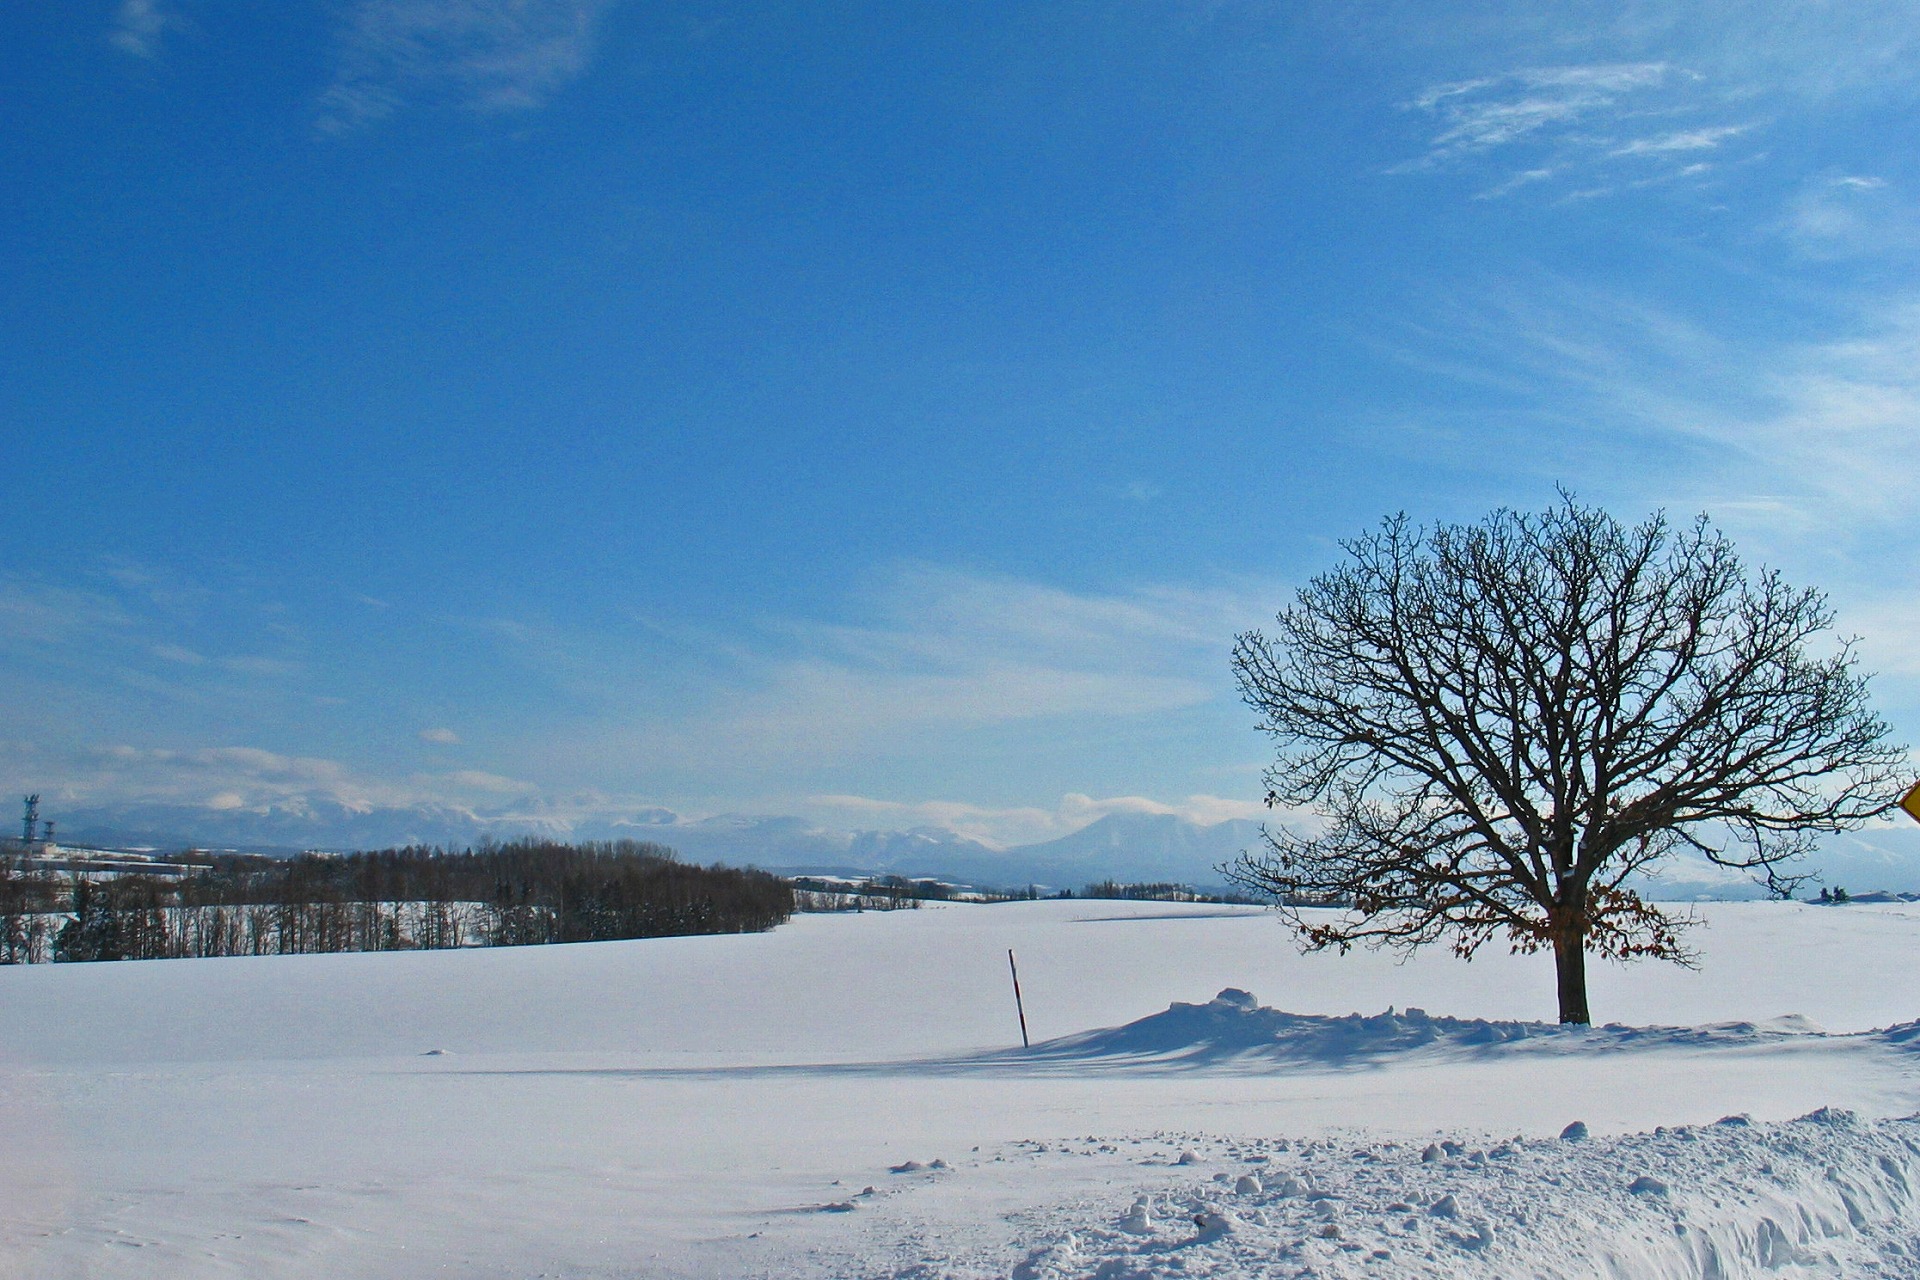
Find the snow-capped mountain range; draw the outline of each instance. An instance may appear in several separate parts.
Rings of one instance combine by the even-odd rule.
[[[637,839],[667,845],[687,859],[781,870],[931,876],[983,886],[1073,888],[1104,879],[1214,886],[1225,883],[1219,867],[1260,846],[1260,824],[1237,819],[1206,826],[1173,814],[1113,813],[1056,840],[999,849],[942,827],[851,831],[828,828],[800,817],[726,814],[693,820],[660,808],[616,818],[576,820],[554,816],[482,813],[455,807],[358,808],[319,798],[258,809],[216,809],[174,804],[130,804],[70,810],[56,815],[62,840],[116,847],[207,847],[272,852],[385,848],[411,844],[463,849],[487,838],[506,839],[529,835],[571,840]],[[1862,891],[1920,892],[1920,828],[1889,826],[1828,839],[1812,863],[1826,884]],[[1672,900],[1763,896],[1744,875],[1677,858],[1648,886],[1655,896]]]
[[[381,848],[413,844],[463,848],[487,838],[506,839],[528,835],[577,840],[636,839],[667,845],[689,860],[792,870],[885,872],[999,886],[1036,885],[1072,889],[1104,878],[1220,885],[1219,866],[1259,843],[1259,824],[1235,819],[1207,826],[1170,814],[1111,814],[1056,840],[1001,850],[944,828],[849,831],[829,829],[799,817],[731,815],[689,820],[662,808],[623,818],[577,821],[526,815],[492,816],[452,807],[356,808],[323,799],[283,806],[223,810],[164,804],[103,806],[60,814],[59,834],[73,841],[115,846],[210,847],[273,852]]]

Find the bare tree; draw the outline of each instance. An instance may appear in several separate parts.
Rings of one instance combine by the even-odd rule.
[[[1447,943],[1464,958],[1497,936],[1519,951],[1554,950],[1561,1022],[1587,1023],[1586,955],[1692,961],[1680,935],[1684,922],[1639,896],[1629,878],[1682,848],[1751,874],[1783,897],[1802,879],[1786,867],[1822,834],[1850,828],[1891,807],[1903,750],[1888,743],[1849,642],[1828,635],[1833,617],[1821,593],[1790,587],[1772,570],[1750,574],[1704,517],[1678,532],[1658,514],[1634,529],[1567,496],[1545,513],[1494,512],[1478,524],[1417,529],[1402,515],[1344,546],[1347,562],[1303,587],[1269,636],[1240,635],[1232,659],[1242,693],[1278,746],[1266,778],[1268,806],[1313,811],[1316,831],[1268,825],[1263,848],[1224,869],[1239,884],[1274,897],[1309,948]],[[1312,903],[1344,909],[1302,914]]]

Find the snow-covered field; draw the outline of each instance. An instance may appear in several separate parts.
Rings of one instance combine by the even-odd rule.
[[[1600,967],[1593,982],[1596,1015],[1624,1026],[1567,1033],[1552,1025],[1551,966],[1541,959],[1298,955],[1272,916],[1246,908],[1066,901],[801,918],[769,934],[523,949],[0,968],[0,1276],[140,1277],[1217,1276],[1920,1275],[1920,1122],[1920,1042],[1920,907],[1703,906],[1699,970]],[[1035,1047],[1021,1051],[1005,964],[1016,947]]]

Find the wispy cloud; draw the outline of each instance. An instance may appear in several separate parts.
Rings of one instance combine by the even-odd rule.
[[[860,747],[900,736],[964,727],[1081,716],[1113,720],[1196,705],[1215,697],[1221,687],[1223,655],[1235,631],[1265,612],[1235,592],[1153,587],[1109,594],[1080,594],[1029,581],[916,566],[895,573],[878,600],[879,617],[856,625],[787,620],[769,625],[778,649],[750,663],[758,668],[746,691],[726,698],[720,722],[738,743],[788,752]]]
[[[245,716],[301,702],[308,668],[304,642],[272,605],[239,588],[216,594],[186,579],[125,563],[114,563],[55,582],[25,574],[0,572],[0,681],[9,687],[9,717],[17,732],[32,732],[45,740],[75,742],[94,734],[119,739],[135,726],[187,719]]]
[[[964,802],[867,806],[875,823],[952,825],[991,841],[1045,837],[1126,808],[1201,817],[1250,813],[1250,804],[1194,795],[1185,800],[1145,799],[1157,784],[1204,792],[1220,775],[1197,778],[1181,758],[1155,765],[1167,733],[1193,729],[1188,713],[1233,700],[1226,655],[1236,631],[1262,623],[1281,596],[1277,585],[1247,583],[1079,591],[1019,578],[909,563],[881,573],[836,602],[838,618],[778,616],[722,629],[652,621],[626,628],[531,618],[430,624],[468,652],[464,677],[520,691],[525,711],[516,733],[474,741],[403,706],[361,708],[379,719],[378,742],[340,762],[300,746],[327,740],[310,729],[313,694],[343,685],[340,652],[237,655],[228,647],[247,635],[247,610],[134,567],[93,576],[90,591],[55,591],[0,577],[0,669],[28,673],[45,705],[82,705],[81,718],[13,726],[41,754],[15,770],[22,779],[65,779],[75,801],[151,799],[254,809],[323,801],[362,807],[428,802],[554,817],[604,816],[666,803],[686,812],[740,807],[850,815],[864,802],[846,798],[806,802],[807,791],[998,787],[1007,768],[1048,774],[1032,784],[1067,792],[1082,778],[1120,783],[1103,799],[1001,809]],[[461,769],[424,773],[380,763],[404,743],[462,749]],[[238,723],[265,747],[198,746]],[[1084,743],[1114,759],[1086,771],[1075,763]],[[85,742],[132,743],[99,752]],[[217,625],[185,625],[211,612]]]
[[[1739,328],[1708,325],[1646,298],[1544,277],[1468,305],[1445,304],[1407,347],[1407,358],[1446,375],[1472,379],[1488,389],[1555,407],[1556,419],[1569,427],[1542,438],[1609,446],[1614,460],[1602,472],[1613,482],[1638,474],[1649,495],[1765,507],[1772,522],[1791,517],[1798,528],[1860,531],[1910,520],[1909,475],[1920,474],[1920,299],[1873,304],[1846,322],[1848,333],[1827,338],[1756,337]],[[1686,451],[1687,466],[1647,468],[1648,450],[1665,445]],[[1546,455],[1549,468],[1569,461]]]
[[[1710,181],[1739,163],[1765,161],[1786,171],[1785,187],[1801,178],[1791,168],[1815,139],[1843,136],[1820,128],[1823,121],[1910,110],[1920,95],[1920,10],[1898,0],[1863,0],[1845,5],[1788,3],[1781,0],[1679,0],[1590,11],[1569,23],[1565,6],[1518,0],[1475,10],[1375,11],[1381,29],[1394,29],[1431,78],[1401,96],[1412,118],[1432,123],[1416,153],[1393,168],[1397,173],[1456,171],[1482,183],[1479,194],[1496,199],[1531,187],[1534,196],[1554,200],[1590,199],[1660,186],[1679,192],[1721,190]],[[1551,170],[1554,181],[1515,182],[1519,174]]]
[[[1920,632],[1920,584],[1893,584],[1893,590],[1861,594],[1843,604],[1839,611],[1839,625],[1846,633],[1860,637],[1862,662],[1870,670],[1882,676],[1908,681],[1920,680],[1920,648],[1911,639]]]
[[[337,805],[351,811],[428,806],[493,811],[522,802],[538,804],[537,786],[490,772],[471,770],[393,774],[373,772],[329,758],[287,754],[250,746],[158,748],[120,744],[64,750],[0,743],[0,772],[33,785],[70,807],[100,803],[156,803],[203,807],[218,810],[310,812],[318,805]]]
[[[587,791],[557,791],[532,782],[482,770],[388,772],[367,770],[333,759],[238,746],[163,749],[122,744],[56,751],[0,740],[0,778],[45,794],[52,805],[68,809],[107,805],[162,805],[218,812],[313,816],[335,808],[359,814],[396,810],[442,810],[492,822],[532,824],[557,830],[655,816],[666,812],[644,800]],[[1174,815],[1207,826],[1231,819],[1270,821],[1276,816],[1256,801],[1202,794],[1166,801],[1139,795],[1098,797],[1068,792],[1049,805],[994,806],[958,801],[901,802],[841,793],[807,796],[774,805],[832,828],[867,830],[933,829],[951,831],[998,849],[1056,839],[1112,814]]]
[[[1741,451],[1753,473],[1777,477],[1782,492],[1805,503],[1803,515],[1823,523],[1861,527],[1912,526],[1911,477],[1920,473],[1920,307],[1919,303],[1897,307],[1863,324],[1857,336],[1798,348],[1762,365],[1764,386],[1773,393],[1778,411],[1756,420],[1707,417],[1703,429]]]
[[[1476,194],[1475,200],[1497,200],[1523,187],[1552,179],[1560,170],[1549,166],[1524,170],[1495,185]]]
[[[159,0],[123,0],[115,13],[108,39],[115,48],[132,56],[151,60],[160,54],[163,39],[169,29],[179,24],[178,18]]]
[[[1680,516],[1704,510],[1735,535],[1745,554],[1833,593],[1842,630],[1862,637],[1865,665],[1890,677],[1885,691],[1899,706],[1920,707],[1920,667],[1911,638],[1920,624],[1920,574],[1906,554],[1920,535],[1912,478],[1920,475],[1920,298],[1868,304],[1829,337],[1759,337],[1733,326],[1710,328],[1642,299],[1543,279],[1475,309],[1447,309],[1425,331],[1431,373],[1471,380],[1480,395],[1517,404],[1513,437],[1481,430],[1468,446],[1482,462],[1498,451],[1633,515],[1659,505]]]
[[[1806,180],[1787,203],[1784,213],[1767,230],[1780,236],[1803,258],[1822,261],[1869,258],[1886,259],[1898,254],[1910,258],[1920,247],[1920,215],[1916,215],[1912,200],[1879,176],[1854,173],[1826,173]]]
[[[152,647],[152,654],[167,662],[190,666],[204,666],[207,662],[207,658],[198,652],[176,644],[159,644]]]
[[[1678,152],[1692,152],[1714,149],[1728,139],[1747,132],[1749,125],[1729,125],[1671,132],[1633,139],[1613,149],[1609,154],[1616,156],[1642,156],[1665,155]]]
[[[1676,118],[1728,109],[1717,95],[1700,92],[1705,76],[1663,60],[1531,68],[1432,86],[1407,103],[1407,109],[1433,117],[1439,125],[1422,155],[1393,167],[1393,172],[1408,173],[1499,163],[1507,174],[1476,194],[1480,200],[1499,199],[1527,186],[1564,180],[1582,183],[1565,198],[1593,198],[1622,188],[1705,175],[1710,169],[1700,158],[1752,129],[1751,121],[1676,125]]]
[[[325,132],[344,132],[383,119],[410,102],[444,102],[487,114],[535,109],[584,71],[591,59],[597,23],[614,0],[360,0],[346,13],[337,74],[320,99],[319,127]]]
[[[1522,69],[1506,74],[1432,86],[1414,99],[1409,106],[1437,117],[1443,126],[1420,163],[1434,165],[1553,134],[1617,110],[1623,100],[1666,84],[1679,73],[1663,62]]]
[[[132,616],[120,602],[100,592],[53,584],[22,575],[0,574],[0,653],[29,647],[48,648],[64,646],[80,635],[123,630],[132,624]]]
[[[665,804],[692,809],[829,791],[942,787],[961,791],[1023,769],[1034,784],[1072,790],[1080,779],[1108,778],[1142,791],[1159,780],[1149,762],[1167,734],[1183,732],[1234,698],[1226,657],[1236,631],[1266,622],[1281,595],[1278,586],[1251,582],[1078,591],[1018,578],[908,563],[877,574],[832,604],[840,618],[774,617],[747,626],[614,636],[540,621],[487,628],[503,656],[526,671],[517,681],[543,691],[543,706],[569,705],[570,729],[527,744],[528,763],[506,765],[508,772],[568,775],[603,787],[644,776]],[[1207,784],[1187,777],[1185,752],[1175,752],[1176,785],[1198,790]],[[1075,777],[1074,760],[1091,755],[1107,762]],[[732,800],[703,790],[723,778]]]

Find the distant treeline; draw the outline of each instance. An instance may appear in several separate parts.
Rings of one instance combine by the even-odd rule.
[[[896,875],[881,875],[858,880],[831,877],[797,876],[792,879],[795,895],[796,910],[803,912],[825,912],[918,909],[923,901],[950,900],[956,896],[956,886],[931,879],[910,879]]]
[[[765,872],[684,864],[664,846],[627,841],[570,845],[528,840],[454,852],[421,847],[279,859],[240,855],[190,855],[211,869],[183,877],[129,874],[97,879],[53,877],[15,865],[0,867],[0,963],[202,957],[543,944],[766,930],[789,919],[795,907],[791,883]]]
[[[908,878],[897,875],[878,875],[857,879],[842,877],[800,875],[792,879],[798,912],[879,911],[919,908],[923,901],[963,900],[974,903],[1025,901],[1047,898],[1071,899],[1076,895],[1071,889],[1053,890],[1034,885],[1011,889],[964,888],[929,877]],[[1258,900],[1245,893],[1228,890],[1200,890],[1185,884],[1166,882],[1134,883],[1109,879],[1086,885],[1078,894],[1083,898],[1195,903],[1255,904]]]
[[[1229,891],[1202,891],[1188,885],[1168,882],[1128,883],[1107,880],[1086,885],[1081,892],[1081,897],[1092,899],[1159,901],[1164,902],[1254,904],[1258,900],[1244,893]]]
[[[1046,897],[1072,898],[1072,890],[1044,891],[1037,886],[1008,889],[964,887],[929,877],[909,878],[893,874],[882,874],[855,880],[843,877],[797,876],[792,880],[796,896],[796,910],[804,912],[855,912],[877,910],[918,909],[924,901],[963,901],[978,904],[1034,900]]]

